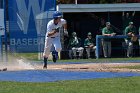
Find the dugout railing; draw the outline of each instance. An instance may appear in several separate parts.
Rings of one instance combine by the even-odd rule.
[[[109,38],[109,39],[116,39],[116,40],[120,40],[121,43],[123,43],[124,41],[121,41],[128,37],[128,36],[125,35],[116,35],[116,36],[103,36],[103,35],[96,35],[96,57],[97,59],[100,58],[100,54],[101,53],[100,51],[102,47],[101,42],[102,39],[104,39],[104,38]],[[133,47],[133,49],[139,49],[139,46],[138,45],[137,46],[134,45]],[[121,50],[120,49],[124,49],[123,46],[117,47],[117,49]],[[137,36],[137,37],[140,37],[140,36]],[[121,39],[121,40],[120,39]],[[135,43],[135,42],[134,43]],[[113,48],[114,49],[114,48]]]

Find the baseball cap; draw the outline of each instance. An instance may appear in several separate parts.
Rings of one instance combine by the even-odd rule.
[[[75,36],[76,36],[76,32],[73,32],[72,35]]]
[[[92,35],[91,32],[88,32],[87,36],[88,34],[88,36]]]
[[[133,22],[129,22],[129,25],[133,25],[134,23]]]
[[[106,25],[111,25],[111,23],[110,22],[106,22]]]

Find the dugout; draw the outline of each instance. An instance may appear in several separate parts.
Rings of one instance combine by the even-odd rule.
[[[82,38],[82,40],[83,42],[86,37],[86,35],[88,32],[92,32],[93,36],[96,37],[96,35],[100,35],[101,33],[101,27],[102,29],[101,21],[104,20],[105,22],[110,21],[112,25],[115,32],[119,35],[123,34],[122,16],[122,12],[129,12],[131,15],[135,10],[135,15],[133,21],[137,29],[137,35],[138,33],[138,28],[140,25],[139,21],[140,19],[140,11],[139,13],[140,8],[139,3],[128,3],[130,4],[124,3],[126,4],[59,4],[56,9],[64,13],[64,18],[67,20],[68,24],[68,29],[70,33],[68,34],[70,34],[74,31],[76,31],[78,35],[78,36]],[[124,50],[122,46],[122,41],[123,43],[124,39],[112,39],[112,57],[124,57],[125,55]],[[64,45],[61,57],[63,58],[67,58],[66,51],[67,50],[66,48],[68,40],[69,39],[64,39]],[[138,42],[135,42],[134,44],[134,48],[135,56],[139,56],[139,49]]]

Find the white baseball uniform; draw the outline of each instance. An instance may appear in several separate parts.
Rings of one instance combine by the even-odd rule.
[[[53,19],[49,21],[47,25],[47,30],[45,38],[45,44],[43,56],[48,57],[50,53],[52,45],[54,45],[56,51],[59,52],[60,52],[62,48],[61,49],[60,35],[61,32],[60,31],[51,36],[48,37],[48,32],[50,32],[57,28],[57,27],[61,27],[60,28],[65,24],[66,24],[66,20],[64,19],[60,19],[60,22],[58,24],[54,24],[54,19]]]

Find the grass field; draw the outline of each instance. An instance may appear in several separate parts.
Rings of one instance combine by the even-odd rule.
[[[116,68],[123,68],[136,69],[140,69],[140,65],[136,65],[138,66],[130,66],[118,67]]]
[[[140,91],[140,77],[129,77],[125,78],[116,78],[102,79],[84,80],[65,81],[56,82],[38,83],[34,83],[16,82],[0,82],[0,93],[139,93]]]
[[[58,60],[59,63],[59,61],[64,62],[70,62],[68,61],[73,62],[84,62],[82,61],[87,62],[107,62],[122,61],[139,61],[140,59],[140,57],[134,57],[130,58],[104,58],[94,59],[96,58],[90,59],[80,59],[76,60],[78,59],[74,59],[70,60],[72,59],[67,59],[63,60],[62,58],[62,60]],[[14,54],[9,54],[9,58],[15,57],[16,58],[24,58],[28,60],[41,61],[39,60],[38,59],[38,54],[36,53],[12,53]],[[51,59],[50,61],[52,61]]]

